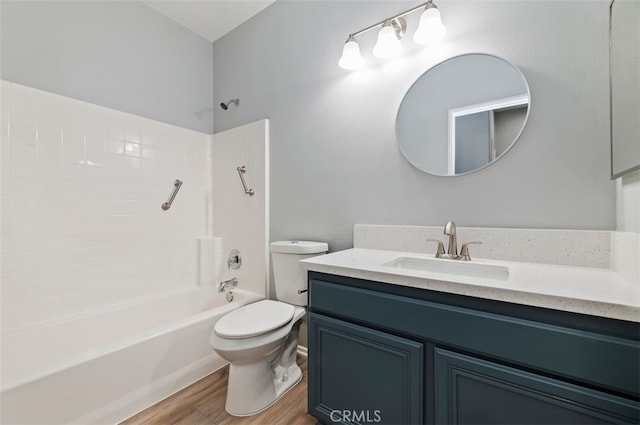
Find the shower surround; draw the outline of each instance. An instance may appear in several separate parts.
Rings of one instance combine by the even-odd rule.
[[[111,304],[195,285],[198,281],[197,238],[207,234],[206,206],[211,190],[207,176],[210,159],[209,136],[204,134],[19,85],[3,81],[1,86],[2,230],[2,332],[30,325],[105,307]],[[184,180],[184,184],[171,209],[165,212],[160,207],[172,192],[174,179]]]
[[[91,370],[116,377],[128,389],[92,401],[106,408],[98,411],[78,399],[49,422],[67,423],[81,417],[90,422],[130,415],[209,373],[224,363],[208,346],[206,338],[219,314],[204,312],[197,302],[213,303],[226,310],[231,304],[214,301],[217,281],[235,276],[254,301],[265,296],[268,273],[268,121],[263,120],[212,136],[0,80],[0,170],[1,324],[2,370],[12,379],[3,381],[0,396],[29,405],[54,397],[46,397],[49,378],[77,381],[78,371],[88,371],[91,365],[117,357],[114,368],[97,367]],[[192,308],[183,308],[171,323],[165,323],[168,309],[162,308],[158,314],[146,314],[142,307],[164,302],[176,307],[183,294],[196,294]],[[158,368],[149,360],[146,373],[138,374],[117,372],[140,362],[125,360],[124,346],[133,354],[156,353]],[[244,259],[241,270],[228,270],[226,256],[231,247],[239,249]],[[251,198],[244,193],[235,167],[247,167],[246,179],[256,192]],[[184,182],[170,209],[164,212],[161,207],[171,194],[176,178]],[[48,346],[37,335],[48,335],[51,329],[60,329],[65,338],[54,338]],[[120,324],[108,318],[119,311],[139,311]],[[145,344],[163,334],[163,348],[145,348]],[[16,359],[41,359],[37,370]],[[101,327],[80,332],[79,328],[101,322]],[[142,323],[148,323],[151,334],[138,331]],[[45,355],[52,348],[59,356]],[[91,382],[91,372],[81,374]]]

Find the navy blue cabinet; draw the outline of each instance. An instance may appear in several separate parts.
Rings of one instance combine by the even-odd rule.
[[[612,395],[548,377],[442,349],[435,349],[435,409],[436,423],[448,424],[574,424],[579,425],[609,423],[613,424],[620,423],[636,424],[638,420],[637,411],[637,403]]]
[[[465,424],[557,424],[640,423],[640,324],[474,298],[318,273],[309,272],[309,411],[322,423]]]
[[[310,403],[314,415],[327,423],[360,423],[373,422],[383,424],[419,424],[423,422],[422,407],[423,371],[423,344],[410,340],[346,322],[311,313],[308,321],[310,331],[309,350],[313,353],[314,363],[309,368],[310,383],[314,386]]]

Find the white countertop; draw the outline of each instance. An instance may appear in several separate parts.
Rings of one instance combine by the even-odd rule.
[[[505,280],[499,280],[392,267],[382,265],[400,257],[434,259],[433,255],[408,252],[353,248],[299,261],[304,270],[313,271],[411,287],[560,310],[631,321],[640,322],[640,284],[626,279],[609,269],[479,259],[473,258],[472,263],[499,265],[509,267],[509,277]]]

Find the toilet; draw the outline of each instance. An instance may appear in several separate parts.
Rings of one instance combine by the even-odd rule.
[[[250,416],[265,410],[301,380],[302,374],[296,362],[298,335],[301,319],[306,312],[307,298],[306,290],[307,286],[306,275],[297,262],[302,259],[325,254],[328,250],[328,243],[305,241],[280,241],[269,244],[272,255],[273,273],[277,301],[271,300],[264,300],[252,303],[230,312],[217,321],[210,338],[210,344],[219,355],[230,363],[226,403],[225,408],[228,413],[235,416]]]

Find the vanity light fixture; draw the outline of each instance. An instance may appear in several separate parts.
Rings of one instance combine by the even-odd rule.
[[[378,34],[377,42],[373,49],[374,56],[384,59],[392,58],[396,57],[400,54],[402,46],[400,40],[404,35],[406,28],[406,22],[401,18],[396,18],[394,19],[385,21],[381,29]]]
[[[442,41],[446,34],[446,29],[442,22],[440,13],[436,5],[431,1],[426,4],[425,10],[421,15],[418,28],[414,34],[413,38],[416,43],[421,44],[433,44]]]
[[[349,37],[343,49],[343,52],[338,64],[342,68],[347,70],[351,70],[359,68],[363,65],[364,62],[360,52],[360,49],[358,44],[353,36],[349,36]]]
[[[396,57],[400,54],[402,47],[400,41],[406,32],[406,22],[402,17],[407,15],[424,7],[424,11],[420,18],[419,25],[413,37],[415,42],[421,44],[429,44],[436,43],[442,40],[446,34],[446,29],[442,23],[440,12],[432,0],[431,0],[358,31],[350,34],[345,43],[342,55],[338,63],[341,68],[349,70],[356,69],[363,65],[364,61],[360,53],[360,49],[355,37],[374,29],[380,27],[376,44],[373,49],[374,56],[385,59]]]

